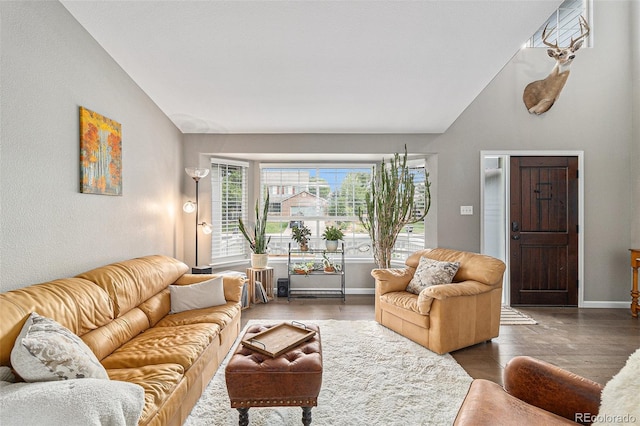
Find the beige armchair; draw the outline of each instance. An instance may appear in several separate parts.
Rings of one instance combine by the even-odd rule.
[[[375,313],[376,321],[437,353],[442,354],[492,339],[499,335],[502,285],[505,265],[502,261],[485,255],[448,249],[439,248],[417,251],[406,259],[406,268],[374,269],[371,274],[375,279]],[[451,283],[431,286],[421,291],[419,295],[407,292],[406,288],[423,256],[434,260],[450,262],[460,262],[460,266]]]

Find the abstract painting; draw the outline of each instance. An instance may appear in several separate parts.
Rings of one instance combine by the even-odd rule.
[[[88,109],[80,106],[80,192],[92,194],[113,195],[122,195],[122,177],[121,124]]]

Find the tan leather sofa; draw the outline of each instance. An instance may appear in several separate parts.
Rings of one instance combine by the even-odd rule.
[[[371,273],[375,280],[375,315],[376,321],[437,353],[442,354],[492,339],[499,335],[502,285],[505,265],[502,261],[485,255],[442,248],[420,250],[407,258],[405,268],[375,269]],[[439,261],[461,262],[452,284],[435,285],[425,289],[418,295],[405,291],[420,261],[422,256]]]
[[[453,424],[460,426],[468,425],[472,426],[517,425],[540,425],[591,424],[591,420],[598,414],[601,399],[602,385],[540,360],[529,357],[521,356],[512,359],[504,369],[504,387],[490,381],[481,379],[474,380]]]
[[[10,366],[10,354],[21,328],[32,311],[54,319],[79,336],[89,346],[106,369],[110,379],[135,383],[144,388],[145,403],[139,425],[181,425],[188,415],[234,342],[240,331],[242,279],[235,277],[223,277],[225,305],[170,314],[170,284],[184,285],[211,279],[212,275],[187,275],[188,266],[173,258],[156,255],[115,263],[89,271],[72,278],[60,279],[0,294],[0,365]]]

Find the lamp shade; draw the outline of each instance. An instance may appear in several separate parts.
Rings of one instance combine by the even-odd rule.
[[[213,229],[212,225],[205,222],[204,222],[200,225],[202,225],[202,229],[203,233],[208,235],[212,233]]]
[[[188,175],[194,179],[198,180],[199,179],[207,176],[209,172],[209,168],[186,167],[185,171]]]
[[[196,211],[197,205],[192,201],[188,201],[184,203],[183,207],[183,211],[186,213],[192,213]]]

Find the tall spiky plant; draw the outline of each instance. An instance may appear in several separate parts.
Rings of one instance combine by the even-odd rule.
[[[268,245],[270,241],[271,237],[266,237],[266,228],[269,205],[269,194],[267,191],[263,208],[262,216],[260,215],[259,206],[259,199],[256,200],[255,211],[256,220],[254,230],[247,229],[241,217],[238,220],[238,228],[248,242],[253,253],[258,254],[266,254]]]
[[[431,203],[429,176],[425,169],[424,174],[425,189],[423,194],[416,194],[413,174],[407,164],[407,152],[406,147],[402,158],[397,152],[388,164],[383,159],[377,167],[370,186],[370,192],[365,195],[366,210],[365,214],[358,208],[358,214],[360,221],[369,234],[373,247],[374,260],[379,268],[390,268],[392,252],[399,234],[404,226],[421,221],[425,218]],[[415,206],[419,206],[423,200],[424,210],[419,216],[414,216]],[[420,197],[416,200],[416,195]]]

